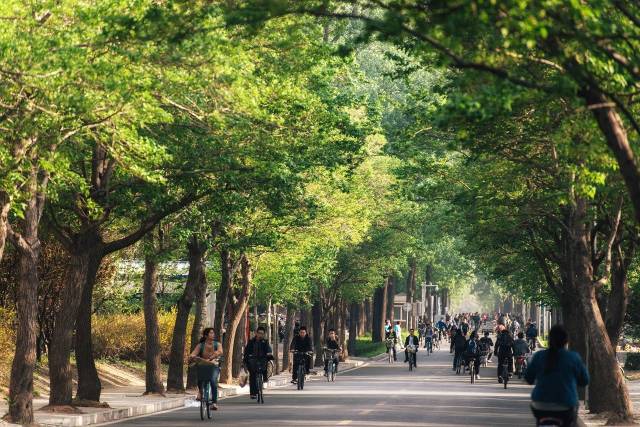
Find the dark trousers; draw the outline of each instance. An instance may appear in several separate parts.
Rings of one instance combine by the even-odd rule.
[[[249,373],[249,377],[250,395],[256,395],[258,394],[259,386],[257,379],[257,375],[255,370],[250,370]],[[264,371],[263,374],[263,382],[265,379],[266,374]]]
[[[306,360],[305,361],[305,373],[308,374],[310,369],[311,360],[311,356],[304,354],[306,355],[295,354],[294,356],[294,360],[292,372],[292,378],[293,380],[297,380],[298,372],[298,368],[299,358],[303,356]]]
[[[505,359],[507,360],[508,364],[508,373],[512,374],[513,370],[513,355],[508,355],[502,356],[502,355],[498,357],[498,361],[497,372],[498,377],[502,377],[502,366],[504,363]]]
[[[458,360],[463,358],[463,351],[457,351],[456,349],[454,356],[453,363],[453,367],[455,370]]]

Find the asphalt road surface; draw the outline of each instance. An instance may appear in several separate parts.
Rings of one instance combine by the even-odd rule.
[[[259,405],[245,395],[221,400],[212,420],[200,421],[198,406],[120,422],[118,426],[156,427],[161,426],[188,426],[212,424],[220,426],[451,426],[534,426],[535,422],[529,410],[530,387],[514,378],[506,391],[497,381],[495,361],[486,368],[481,368],[481,377],[473,386],[468,375],[458,376],[452,370],[452,358],[448,350],[448,343],[443,342],[443,349],[428,356],[422,348],[418,355],[418,368],[411,373],[403,362],[404,354],[398,353],[399,361],[391,365],[386,362],[374,362],[361,368],[339,374],[334,383],[328,383],[322,376],[306,382],[304,391],[297,391],[294,386],[265,390],[265,404]]]

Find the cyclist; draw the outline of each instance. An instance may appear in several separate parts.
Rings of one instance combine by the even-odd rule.
[[[306,326],[300,326],[298,335],[293,338],[290,348],[290,352],[295,350],[299,353],[295,355],[296,360],[292,362],[297,366],[297,357],[305,357],[305,373],[308,374],[309,372],[311,361],[311,356],[305,353],[309,352],[313,352],[313,344],[311,339],[307,332]],[[291,383],[296,384],[297,382],[297,369],[292,369],[292,379]],[[290,369],[292,368],[290,365]]]
[[[387,346],[387,352],[392,351],[393,355],[394,361],[397,361],[397,357],[396,346],[398,342],[398,337],[397,337],[393,328],[390,328],[385,334],[385,340],[387,340],[391,341],[391,346]]]
[[[461,323],[460,328],[462,332],[462,334],[466,337],[469,331],[470,327],[468,323],[467,322],[466,318],[464,318]]]
[[[385,322],[385,333],[387,333],[390,329],[394,328],[393,327],[390,320],[388,318]]]
[[[446,328],[446,324],[443,319],[444,318],[439,318],[441,319],[437,322],[436,327],[438,331],[438,339],[441,340],[442,340],[443,334]]]
[[[483,336],[479,341],[480,349],[481,353],[486,353],[487,355],[487,362],[490,362],[492,354],[492,348],[494,344],[492,338],[491,340],[489,331],[485,331]]]
[[[530,352],[529,346],[527,342],[524,338],[524,333],[520,331],[517,335],[518,338],[514,341],[513,348],[514,352],[514,356],[517,362],[516,366],[517,368],[517,372],[520,372],[520,364],[526,362],[525,356]]]
[[[338,370],[339,358],[339,353],[343,350],[339,343],[337,338],[335,329],[331,328],[329,331],[328,337],[325,343],[326,348],[330,350],[338,350],[334,353],[333,360],[335,367],[336,374]],[[329,360],[327,357],[325,360],[324,371],[325,371],[324,375],[327,376],[328,372]]]
[[[504,328],[498,336],[495,345],[495,353],[498,358],[497,374],[499,383],[503,383],[502,372],[502,366],[506,360],[508,366],[508,373],[510,378],[513,371],[513,347],[514,341],[508,329]]]
[[[424,348],[430,353],[434,352],[433,351],[433,344],[434,332],[433,328],[430,323],[425,326],[425,330],[424,334],[425,340]]]
[[[579,355],[575,352],[567,350],[568,338],[567,331],[560,325],[554,325],[549,332],[549,349],[536,352],[533,357],[525,375],[526,381],[530,384],[536,383],[531,396],[532,400],[531,407],[534,415],[538,420],[542,417],[554,417],[562,420],[564,426],[571,426],[577,418],[578,404],[577,386],[584,387],[589,384],[589,376],[586,368]]]
[[[478,337],[477,332],[473,331],[467,343],[465,353],[465,363],[468,367],[469,360],[474,359],[474,367],[475,375],[477,379],[479,378],[480,358],[480,350],[478,341]]]
[[[455,371],[459,359],[463,357],[463,354],[466,348],[467,342],[466,344],[466,339],[463,334],[461,329],[457,329],[454,335],[451,340],[452,346],[455,351],[453,363],[453,370]]]
[[[250,376],[250,398],[255,399],[258,393],[258,384],[256,381],[257,377],[256,373],[261,364],[265,374],[262,380],[266,380],[266,362],[273,359],[273,354],[272,349],[267,340],[264,339],[266,332],[264,326],[258,326],[255,332],[254,337],[249,340],[244,350],[243,361],[249,372]]]
[[[537,335],[538,337],[538,331],[535,322],[530,322],[525,332],[527,341],[528,342],[532,352],[533,351],[534,351],[536,347]]]
[[[210,384],[210,390],[212,402],[210,409],[217,410],[217,402],[218,398],[217,385],[219,374],[219,367],[217,363],[217,359],[222,356],[223,352],[222,345],[214,339],[215,336],[213,328],[209,327],[204,329],[199,343],[194,349],[189,358],[189,362],[205,362],[197,364],[198,388],[197,400],[201,400],[203,392],[204,384],[208,381]]]
[[[406,337],[404,345],[405,347],[405,358],[404,362],[407,363],[408,361],[408,351],[407,346],[412,345],[415,347],[415,359],[413,359],[417,362],[417,354],[419,346],[419,341],[417,336],[415,336],[415,331],[412,327],[409,330],[409,335]],[[417,363],[416,362],[413,366],[417,367]]]
[[[452,324],[449,329],[450,352],[450,353],[454,353],[455,344],[454,340],[456,335],[457,335],[458,329]],[[461,335],[461,330],[460,333]]]

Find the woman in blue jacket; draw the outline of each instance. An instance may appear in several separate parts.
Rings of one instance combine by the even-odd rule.
[[[554,325],[549,332],[549,349],[536,352],[533,357],[524,377],[529,384],[535,384],[532,394],[532,401],[531,405],[533,413],[539,423],[542,418],[553,418],[562,420],[564,426],[573,426],[577,419],[578,403],[578,395],[577,386],[584,387],[589,383],[589,376],[587,370],[578,353],[567,349],[568,339],[567,331],[560,325]]]

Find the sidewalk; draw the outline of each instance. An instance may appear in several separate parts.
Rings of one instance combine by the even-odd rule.
[[[48,396],[44,396],[34,399],[35,417],[35,426],[47,427],[72,426],[83,426],[99,424],[184,407],[193,404],[196,396],[190,393],[180,394],[168,394],[164,397],[158,396],[143,396],[144,386],[131,386],[129,387],[105,388],[102,393],[102,401],[108,404],[111,408],[78,408],[81,413],[73,414],[52,413],[39,410],[48,404]],[[219,397],[223,398],[249,394],[249,386],[243,388],[236,385],[227,385],[221,384],[219,388]],[[340,363],[340,371],[356,369],[377,358],[366,359],[353,357],[348,361]],[[287,371],[271,378],[265,386],[269,388],[287,386],[290,382],[290,375]],[[0,404],[0,414],[7,413],[7,402],[3,400]],[[0,420],[0,426],[18,426]],[[322,372],[318,371],[313,377],[321,377]]]
[[[634,413],[636,416],[636,421],[640,421],[640,380],[633,381],[627,381],[627,385],[629,392],[630,397],[632,401],[634,408]],[[602,426],[606,425],[606,421],[604,417],[595,414],[591,414],[586,411],[581,406],[580,413],[580,417],[586,426]]]

